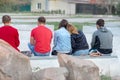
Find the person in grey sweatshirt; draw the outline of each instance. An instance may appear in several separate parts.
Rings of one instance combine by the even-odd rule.
[[[91,50],[95,50],[103,54],[111,54],[112,53],[113,43],[113,35],[111,31],[107,29],[104,25],[105,23],[103,19],[98,19],[96,23],[97,30],[93,33],[91,45]]]

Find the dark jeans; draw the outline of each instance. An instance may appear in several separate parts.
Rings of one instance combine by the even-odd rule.
[[[108,54],[112,53],[112,49],[97,49],[100,53],[104,54]]]
[[[92,49],[89,50],[94,50],[95,49],[101,53],[104,54],[108,54],[112,53],[112,49],[100,49],[100,38],[99,40],[98,36],[95,37],[95,43],[93,47],[92,45]]]
[[[52,53],[52,55],[57,55],[59,53],[55,50],[53,50]],[[65,53],[63,54],[71,55],[71,51],[70,53]]]

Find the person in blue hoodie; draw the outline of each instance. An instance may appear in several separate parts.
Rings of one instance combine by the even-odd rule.
[[[113,43],[113,35],[111,31],[107,29],[104,25],[105,23],[103,19],[98,19],[96,23],[97,30],[93,33],[92,37],[91,48],[90,52],[93,52],[91,51],[96,52],[97,52],[97,51],[102,54],[106,54],[110,55],[112,53]]]

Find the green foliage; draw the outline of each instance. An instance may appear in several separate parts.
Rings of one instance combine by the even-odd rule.
[[[120,4],[119,2],[116,8],[117,12],[117,16],[118,14],[120,17]]]
[[[83,28],[83,24],[76,22],[72,22],[74,23],[70,23],[72,24],[76,27],[78,28],[76,29],[82,30]]]
[[[0,0],[0,12],[8,12],[12,11],[11,6],[12,8],[12,4],[11,1],[7,0]]]
[[[90,23],[83,23],[75,22],[70,23],[72,24],[76,27],[78,28],[76,29],[82,30],[84,25],[93,25]],[[47,24],[52,25],[54,25],[54,29],[57,30],[58,28],[59,22],[47,22]]]
[[[52,25],[54,25],[54,30],[57,30],[58,28],[59,22],[47,22],[47,24]]]
[[[103,75],[101,75],[101,80],[112,80],[111,77]]]
[[[27,0],[26,0],[22,2],[18,0],[0,0],[0,12],[11,12],[24,11],[30,11],[30,4],[31,3],[27,2]],[[21,11],[21,9],[22,9],[22,10]]]

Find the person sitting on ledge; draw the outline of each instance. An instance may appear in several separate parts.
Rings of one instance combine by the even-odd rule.
[[[78,29],[74,26],[70,24],[67,25],[67,30],[70,32],[71,36],[72,52],[72,54],[75,56],[88,55],[89,51],[89,47],[85,36],[83,32],[80,30],[76,30]]]
[[[33,56],[49,56],[51,50],[51,46],[49,45],[51,45],[52,37],[52,31],[45,26],[46,20],[44,17],[39,17],[38,20],[38,26],[31,31],[30,43],[28,43],[28,46],[33,54],[35,55]]]
[[[54,33],[54,45],[52,53],[52,55],[57,55],[57,53],[62,53],[70,55],[71,53],[72,48],[71,47],[71,40],[69,31],[66,29],[68,22],[66,19],[65,19],[61,20],[61,22],[59,24],[58,31],[57,29]]]
[[[97,30],[93,33],[91,45],[90,53],[92,53],[96,51],[98,53],[100,53],[104,55],[110,55],[112,53],[113,43],[113,35],[111,31],[107,29],[104,25],[104,20],[102,19],[98,19],[96,23]]]
[[[2,21],[4,25],[5,26],[0,27],[0,39],[1,39],[7,42],[14,48],[18,51],[21,51],[18,49],[19,43],[20,45],[19,37],[18,30],[10,25],[11,23],[11,17],[9,15],[5,15],[2,17]]]

